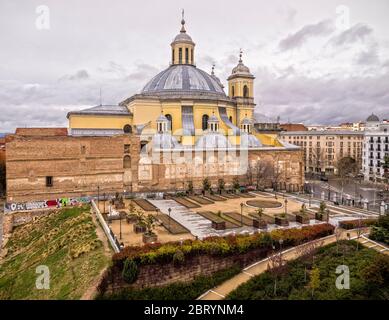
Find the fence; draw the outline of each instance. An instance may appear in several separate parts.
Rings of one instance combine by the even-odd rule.
[[[120,252],[120,246],[118,241],[116,237],[110,228],[107,224],[101,213],[94,200],[91,201],[92,207],[93,209],[110,243],[112,247],[115,252],[116,253]]]

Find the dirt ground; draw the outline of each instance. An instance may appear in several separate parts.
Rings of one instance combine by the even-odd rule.
[[[263,197],[257,194],[256,197],[251,199],[249,198],[245,198],[229,199],[226,201],[220,201],[213,204],[206,205],[202,205],[200,209],[206,211],[210,211],[215,212],[219,211],[226,212],[236,211],[236,212],[240,213],[241,208],[240,204],[245,203],[250,200],[256,199],[260,200],[275,201],[282,203],[282,207],[276,208],[265,208],[264,211],[267,214],[272,215],[283,213],[285,212],[285,205],[283,197],[277,196],[277,199],[267,197]],[[301,208],[301,204],[292,200],[288,198],[287,208],[287,212],[290,213],[299,211]],[[248,216],[249,212],[255,212],[257,208],[252,208],[245,205],[243,208],[243,214]]]
[[[125,246],[134,245],[143,245],[142,235],[141,233],[137,234],[133,231],[133,223],[127,223],[123,218],[122,223],[122,240],[119,239],[120,233],[120,220],[113,220],[109,225],[117,237],[119,242],[123,242]],[[189,233],[180,234],[176,235],[171,234],[162,226],[157,226],[154,231],[158,237],[158,242],[163,243],[171,241],[179,241],[187,239],[194,239],[193,235]]]

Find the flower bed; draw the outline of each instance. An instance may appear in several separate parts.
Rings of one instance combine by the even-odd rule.
[[[144,199],[134,199],[136,200],[131,200],[133,201],[140,207],[145,211],[156,211],[157,207],[156,207],[151,203],[148,200]]]
[[[261,200],[248,200],[246,203],[248,206],[260,208],[278,208],[282,207],[282,203],[278,202],[279,201]]]
[[[340,221],[338,226],[344,229],[353,229],[361,227],[368,227],[376,223],[377,221],[377,219],[363,219],[359,220],[358,219],[354,220],[348,220]]]

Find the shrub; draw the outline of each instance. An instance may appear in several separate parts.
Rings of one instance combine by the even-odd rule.
[[[363,219],[359,220],[355,219],[357,220],[348,220],[340,221],[338,226],[344,229],[353,229],[361,227],[368,227],[376,223],[378,221],[375,219]]]
[[[136,281],[138,274],[138,269],[137,265],[135,261],[131,259],[126,259],[123,266],[122,275],[123,278],[126,282],[131,284],[132,283]]]
[[[179,249],[174,253],[173,258],[173,263],[176,264],[180,264],[184,263],[185,259],[185,256],[183,252],[181,252],[183,251]]]

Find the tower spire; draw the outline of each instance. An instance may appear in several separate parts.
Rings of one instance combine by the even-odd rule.
[[[181,26],[182,24],[181,31],[179,32],[183,33],[186,33],[185,26],[184,11],[184,9],[182,9],[182,15]]]
[[[241,47],[240,49],[239,60],[240,63],[242,63],[242,56],[243,52]]]
[[[212,68],[211,75],[215,75],[214,71],[215,67],[215,63],[213,63]]]

